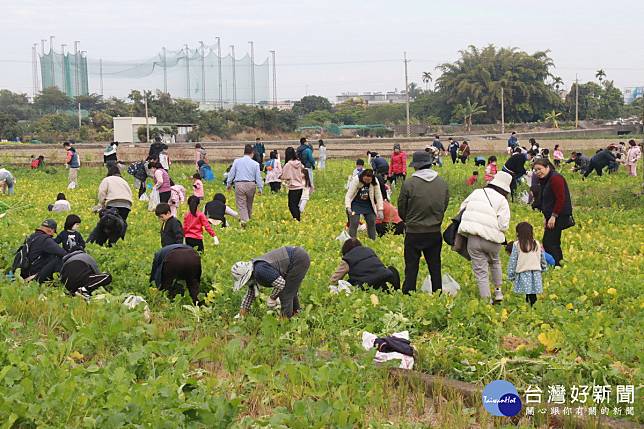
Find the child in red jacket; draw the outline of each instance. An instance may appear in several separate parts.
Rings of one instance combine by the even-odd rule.
[[[200,202],[199,198],[193,195],[188,200],[189,211],[184,216],[183,228],[184,228],[185,243],[190,246],[197,249],[200,253],[204,251],[203,238],[203,228],[213,237],[214,244],[220,243],[214,231],[210,225],[204,213],[197,210]]]

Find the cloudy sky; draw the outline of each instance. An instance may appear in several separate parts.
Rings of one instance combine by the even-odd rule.
[[[185,44],[195,47],[200,39],[210,44],[220,35],[224,47],[235,44],[239,58],[248,51],[248,41],[254,40],[257,63],[266,58],[270,49],[277,50],[278,99],[297,99],[306,94],[318,94],[331,98],[344,91],[386,91],[404,87],[402,56],[405,50],[411,60],[409,67],[410,80],[420,82],[422,71],[432,71],[438,63],[456,60],[459,50],[470,44],[481,46],[491,43],[501,46],[512,46],[531,52],[550,48],[557,70],[568,87],[577,73],[582,81],[594,79],[595,70],[603,68],[619,87],[644,86],[644,0],[616,0],[609,2],[569,0],[543,0],[537,2],[494,0],[357,1],[319,0],[282,0],[278,1],[228,0],[208,1],[186,0],[99,0],[0,0],[2,41],[0,45],[0,87],[28,93],[32,90],[31,45],[54,34],[57,50],[61,42],[71,46],[78,39],[90,58],[121,61],[148,58],[158,53],[161,46],[178,49]],[[98,92],[98,82],[90,80],[90,89]]]

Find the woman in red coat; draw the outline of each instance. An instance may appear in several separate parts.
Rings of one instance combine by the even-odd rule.
[[[391,157],[391,161],[389,165],[389,180],[392,184],[401,180],[403,183],[406,177],[407,165],[406,161],[407,155],[403,150],[402,152],[399,144],[394,144],[394,150]]]

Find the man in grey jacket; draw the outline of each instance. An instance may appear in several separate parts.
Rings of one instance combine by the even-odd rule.
[[[431,278],[433,291],[442,290],[441,269],[441,251],[442,243],[441,226],[449,201],[448,184],[431,169],[433,158],[429,152],[421,151],[414,153],[411,165],[417,171],[403,185],[398,200],[398,207],[399,215],[405,223],[406,229],[404,247],[405,271],[405,278],[403,292],[408,293],[416,289],[416,284],[418,273],[420,256],[423,255],[427,263]]]

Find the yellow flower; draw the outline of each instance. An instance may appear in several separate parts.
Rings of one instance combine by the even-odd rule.
[[[378,297],[374,294],[371,294],[370,297],[371,302],[373,306],[375,306],[379,305],[379,301]]]
[[[607,291],[608,294],[615,296],[617,294],[617,290],[614,288],[609,288]]]
[[[507,309],[503,308],[501,314],[501,321],[506,321],[508,318],[508,314]]]
[[[566,307],[568,310],[572,310],[574,307],[572,303],[568,303],[566,306]]]
[[[69,358],[77,362],[83,360],[84,357],[85,356],[77,351],[74,351],[70,353]]]
[[[562,336],[561,332],[555,329],[547,332],[543,332],[538,335],[538,339],[540,343],[544,345],[547,351],[552,351],[557,349],[562,340]]]

